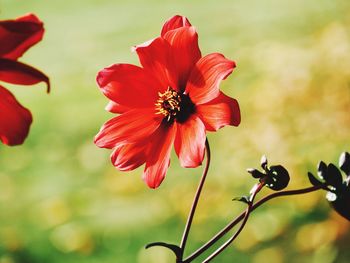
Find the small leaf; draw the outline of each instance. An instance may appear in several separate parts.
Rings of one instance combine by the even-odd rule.
[[[244,203],[249,204],[250,200],[249,202],[249,197],[245,196],[241,196],[243,197],[236,197],[231,200],[234,201],[239,201]]]
[[[159,246],[167,248],[171,250],[175,254],[177,259],[181,259],[182,257],[182,253],[181,248],[176,245],[170,244],[163,242],[155,242],[153,243],[148,244],[144,247],[147,249],[155,246]]]
[[[266,175],[264,174],[258,170],[253,168],[248,168],[247,171],[249,173],[255,178],[260,178]]]
[[[327,165],[322,161],[320,161],[318,165],[318,175],[320,179],[324,180],[324,175],[327,171]]]
[[[320,186],[324,184],[316,178],[312,173],[308,172],[308,176],[310,183],[314,186]]]
[[[348,152],[344,152],[340,155],[339,162],[339,166],[342,171],[348,176],[350,176],[350,154]]]
[[[261,158],[260,162],[261,166],[264,170],[267,170],[268,161],[266,156],[264,154]]]

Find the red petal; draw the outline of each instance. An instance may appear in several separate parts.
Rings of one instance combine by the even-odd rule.
[[[220,82],[230,75],[235,67],[235,62],[227,59],[223,55],[216,53],[207,55],[199,60],[191,73],[189,80],[186,87],[186,93],[188,93],[192,101],[196,104],[203,104],[212,100],[219,95],[219,86]]]
[[[160,115],[155,115],[154,108],[148,109],[134,109],[126,112],[121,115],[111,119],[104,124],[99,132],[95,137],[95,143],[98,147],[105,148],[114,148],[118,146],[123,144],[132,143],[146,138],[152,134],[158,127],[160,125],[161,119]]]
[[[114,166],[118,169],[122,171],[129,171],[135,169],[145,163],[146,159],[147,151],[147,142],[143,142],[141,143],[129,144],[120,146],[115,149],[114,150],[111,155],[111,160]]]
[[[16,59],[21,56],[25,51],[38,42],[42,39],[44,31],[43,24],[34,14],[28,14],[14,20],[8,20],[0,21],[0,57],[11,59]]]
[[[23,143],[28,134],[30,126],[32,122],[32,116],[29,110],[23,107],[10,92],[6,89],[0,86],[0,139],[4,144],[11,145],[18,145]]]
[[[97,82],[105,96],[111,100],[121,105],[132,108],[141,108],[154,106],[155,103],[158,98],[158,84],[150,74],[149,74],[143,69],[134,65],[128,64],[115,64],[100,71],[97,76]]]
[[[36,84],[40,82],[45,82],[47,85],[47,91],[50,92],[50,85],[49,78],[45,74],[38,70],[28,65],[21,63],[17,61],[6,59],[0,59],[0,80],[3,81],[14,84],[27,85],[31,85]]]
[[[192,168],[201,165],[204,157],[205,144],[206,136],[205,131],[205,127],[203,123],[196,115],[192,115],[190,118],[183,123],[177,123],[178,125],[176,137],[175,142],[175,150],[179,158],[181,166],[188,168]]]
[[[141,65],[145,68],[152,72],[155,77],[159,80],[159,85],[164,90],[159,90],[161,91],[166,90],[168,86],[174,86],[174,83],[169,82],[169,75],[168,70],[170,61],[169,60],[169,54],[170,46],[168,42],[164,39],[159,37],[152,40],[137,46],[133,49],[137,52]]]
[[[144,180],[150,188],[157,188],[161,183],[165,177],[168,168],[170,164],[170,155],[176,132],[176,127],[173,123],[171,126],[165,125],[161,125],[157,131],[153,136],[153,138],[150,143],[149,154],[147,158],[146,163],[145,169],[143,175]]]
[[[123,113],[129,110],[130,110],[130,108],[119,104],[112,101],[108,101],[110,102],[106,105],[105,109],[110,112],[114,113],[119,114]]]
[[[194,27],[182,27],[177,29],[169,31],[164,35],[164,39],[165,39],[169,42],[171,46],[169,62],[170,67],[169,68],[169,73],[174,80],[175,80],[176,86],[171,88],[177,89],[179,91],[184,91],[186,83],[191,72],[193,68],[197,61],[201,58],[201,54],[200,50],[198,46],[198,36]]]
[[[187,27],[191,26],[191,25],[187,18],[183,16],[178,15],[174,16],[165,22],[162,28],[161,33],[162,38],[168,31],[176,29],[182,27]]]
[[[240,124],[241,118],[240,114],[240,110],[238,102],[234,99],[225,95],[224,93],[220,92],[219,96],[215,99],[205,104],[197,105],[196,110],[205,125],[207,130],[212,131],[216,131],[224,126],[229,125],[237,126]]]

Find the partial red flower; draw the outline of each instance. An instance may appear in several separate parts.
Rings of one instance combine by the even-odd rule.
[[[34,14],[28,14],[13,20],[0,20],[0,81],[14,84],[27,85],[33,85],[42,82],[46,82],[49,93],[50,86],[48,77],[40,71],[28,65],[19,62],[18,59],[28,49],[42,39],[44,32],[43,24]],[[28,134],[30,126],[32,122],[32,116],[29,110],[23,107],[8,90],[0,85],[0,139],[4,144],[11,145],[18,145],[23,143]]]
[[[100,71],[97,76],[97,82],[101,90],[110,101],[106,108],[110,112],[121,114],[105,123],[95,138],[95,142],[98,147],[113,149],[111,159],[114,166],[122,171],[132,170],[145,163],[143,178],[150,188],[157,188],[163,180],[170,164],[170,154],[173,143],[181,165],[185,167],[196,167],[202,164],[205,150],[206,131],[216,131],[226,125],[238,126],[240,122],[240,113],[239,106],[236,100],[227,96],[219,90],[220,82],[230,75],[235,67],[235,63],[217,52],[202,57],[198,44],[198,36],[196,31],[185,16],[174,16],[165,23],[161,31],[161,36],[138,46],[134,48],[139,58],[142,67],[129,64],[115,64]]]

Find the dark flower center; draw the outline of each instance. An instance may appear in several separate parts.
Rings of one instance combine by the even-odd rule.
[[[194,111],[194,105],[187,94],[181,94],[174,90],[169,86],[168,89],[163,93],[158,92],[159,98],[155,104],[156,108],[156,114],[163,114],[168,123],[175,119],[179,122],[183,122],[187,120],[187,119]]]

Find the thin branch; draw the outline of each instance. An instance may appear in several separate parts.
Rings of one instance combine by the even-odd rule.
[[[228,240],[221,246],[212,254],[203,261],[203,263],[208,263],[218,255],[232,243],[239,235],[245,226],[248,220],[254,200],[258,192],[263,188],[264,184],[259,183],[252,188],[254,189],[251,196],[250,197],[248,202],[248,206],[246,209],[243,220],[242,224],[232,237]]]
[[[219,232],[211,239],[187,258],[183,260],[184,263],[188,263],[191,262],[209,248],[228,232],[242,220],[245,218],[246,212],[247,211],[245,211],[238,216],[228,224]],[[304,194],[316,191],[321,189],[321,186],[313,186],[311,187],[302,189],[285,191],[276,192],[265,197],[260,200],[252,206],[250,212],[252,212],[257,208],[268,201],[275,198],[285,196]]]
[[[209,168],[211,155],[210,154],[210,149],[208,139],[206,139],[205,148],[206,146],[206,165],[203,172],[202,176],[195,195],[190,212],[188,216],[186,225],[183,234],[180,246],[182,253],[184,252],[188,236],[191,226],[195,212],[199,199],[203,186],[205,182],[208,171]]]

